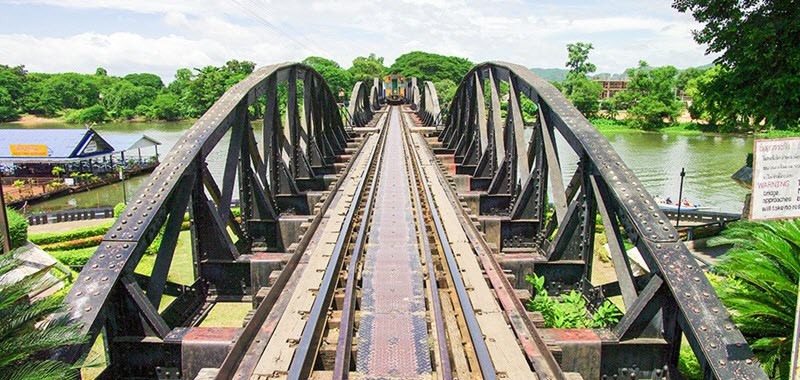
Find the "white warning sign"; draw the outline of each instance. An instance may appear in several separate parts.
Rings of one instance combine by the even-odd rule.
[[[750,220],[764,220],[800,218],[800,138],[756,140],[754,144],[754,158],[751,209]]]

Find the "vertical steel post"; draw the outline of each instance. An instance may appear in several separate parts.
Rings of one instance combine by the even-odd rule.
[[[675,227],[677,228],[679,225],[681,215],[682,197],[682,193],[684,181],[685,173],[683,166],[680,175],[680,186],[679,191],[678,204],[677,217]]]
[[[5,254],[11,252],[10,243],[10,235],[5,205],[5,200],[3,191],[2,186],[2,172],[0,172],[0,237],[2,240],[2,250],[0,253]]]
[[[123,203],[127,205],[127,194],[125,182],[124,170],[124,166],[120,166],[119,176],[122,183]]]

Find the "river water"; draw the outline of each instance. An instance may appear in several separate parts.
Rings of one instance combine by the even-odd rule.
[[[746,190],[734,183],[729,177],[744,164],[747,154],[752,152],[753,138],[749,136],[694,135],[690,136],[655,133],[605,133],[611,144],[652,195],[670,196],[675,201],[678,197],[681,167],[685,168],[684,198],[717,211],[741,212]],[[165,123],[108,123],[95,128],[101,135],[130,134],[139,136],[144,134],[161,142],[159,153],[162,158],[191,125],[190,121]],[[118,183],[97,189],[43,202],[28,208],[27,213],[56,210],[110,206],[123,201],[122,183]],[[225,159],[223,149],[218,149],[209,156],[209,169],[217,178],[222,171]],[[574,169],[575,158],[562,153],[569,150],[564,141],[559,141],[565,176],[567,181]],[[129,200],[146,180],[147,176],[139,176],[125,181]],[[75,125],[55,123],[51,124],[39,124],[25,128],[83,128]],[[15,124],[0,124],[0,134],[5,129],[22,127]],[[260,135],[261,123],[254,123],[255,132]],[[217,147],[227,146],[228,139],[227,135]]]

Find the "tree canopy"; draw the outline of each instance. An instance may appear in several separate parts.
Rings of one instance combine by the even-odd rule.
[[[338,97],[339,90],[345,93],[344,97],[349,97],[352,88],[355,82],[352,78],[352,74],[347,70],[341,68],[339,64],[332,60],[320,57],[312,56],[303,60],[302,63],[311,67],[315,70],[324,78],[334,95]]]
[[[596,71],[596,66],[588,61],[588,57],[589,53],[593,48],[592,44],[583,42],[567,44],[568,58],[566,65],[569,69],[566,79],[563,84],[563,90],[567,97],[584,116],[591,117],[595,115],[599,110],[599,97],[602,91],[601,85],[587,78],[587,75]]]
[[[796,128],[800,123],[800,68],[800,7],[796,1],[744,1],[674,0],[673,5],[678,11],[691,13],[704,27],[693,32],[694,38],[697,42],[708,46],[707,53],[721,53],[715,62],[723,68],[714,79],[714,89],[736,89],[726,98],[720,97],[720,107],[730,110],[738,109],[742,115],[753,118],[754,123],[762,120],[769,126],[778,129]]]
[[[641,129],[658,129],[674,122],[681,112],[683,105],[676,96],[675,89],[676,78],[678,71],[675,67],[669,66],[654,68],[650,67],[645,61],[640,61],[638,68],[629,68],[626,72],[630,79],[627,90],[614,95],[617,103],[628,109],[627,119],[634,126]]]
[[[385,74],[387,70],[385,66],[383,57],[377,57],[373,52],[367,57],[358,57],[353,60],[352,65],[348,70],[350,73],[354,82],[361,81],[370,81],[376,77],[381,77]]]
[[[415,51],[399,56],[389,68],[389,72],[402,75],[407,78],[416,77],[420,80],[438,82],[446,79],[458,84],[472,67],[473,63],[466,59],[452,56],[446,56],[418,51]]]

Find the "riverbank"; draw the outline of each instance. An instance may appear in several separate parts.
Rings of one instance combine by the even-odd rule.
[[[775,130],[771,131],[755,133],[739,133],[741,132],[730,133],[714,131],[710,131],[708,125],[690,121],[680,121],[672,126],[655,130],[648,131],[632,127],[625,120],[601,118],[595,118],[590,120],[593,125],[601,132],[606,133],[623,133],[646,134],[650,133],[688,136],[709,135],[732,136],[753,136],[757,138],[767,138],[765,139],[792,137],[800,137],[800,130],[779,131]]]
[[[46,127],[52,125],[67,125],[82,126],[78,123],[69,123],[61,116],[51,118],[27,114],[22,114],[18,120],[4,122],[3,124],[18,126],[21,128],[29,128]],[[111,120],[96,125],[92,125],[93,127],[97,126],[125,124],[135,125],[141,123],[178,123],[191,121],[195,121],[196,119],[162,120],[150,120],[140,117],[135,117],[135,118],[123,120]]]

